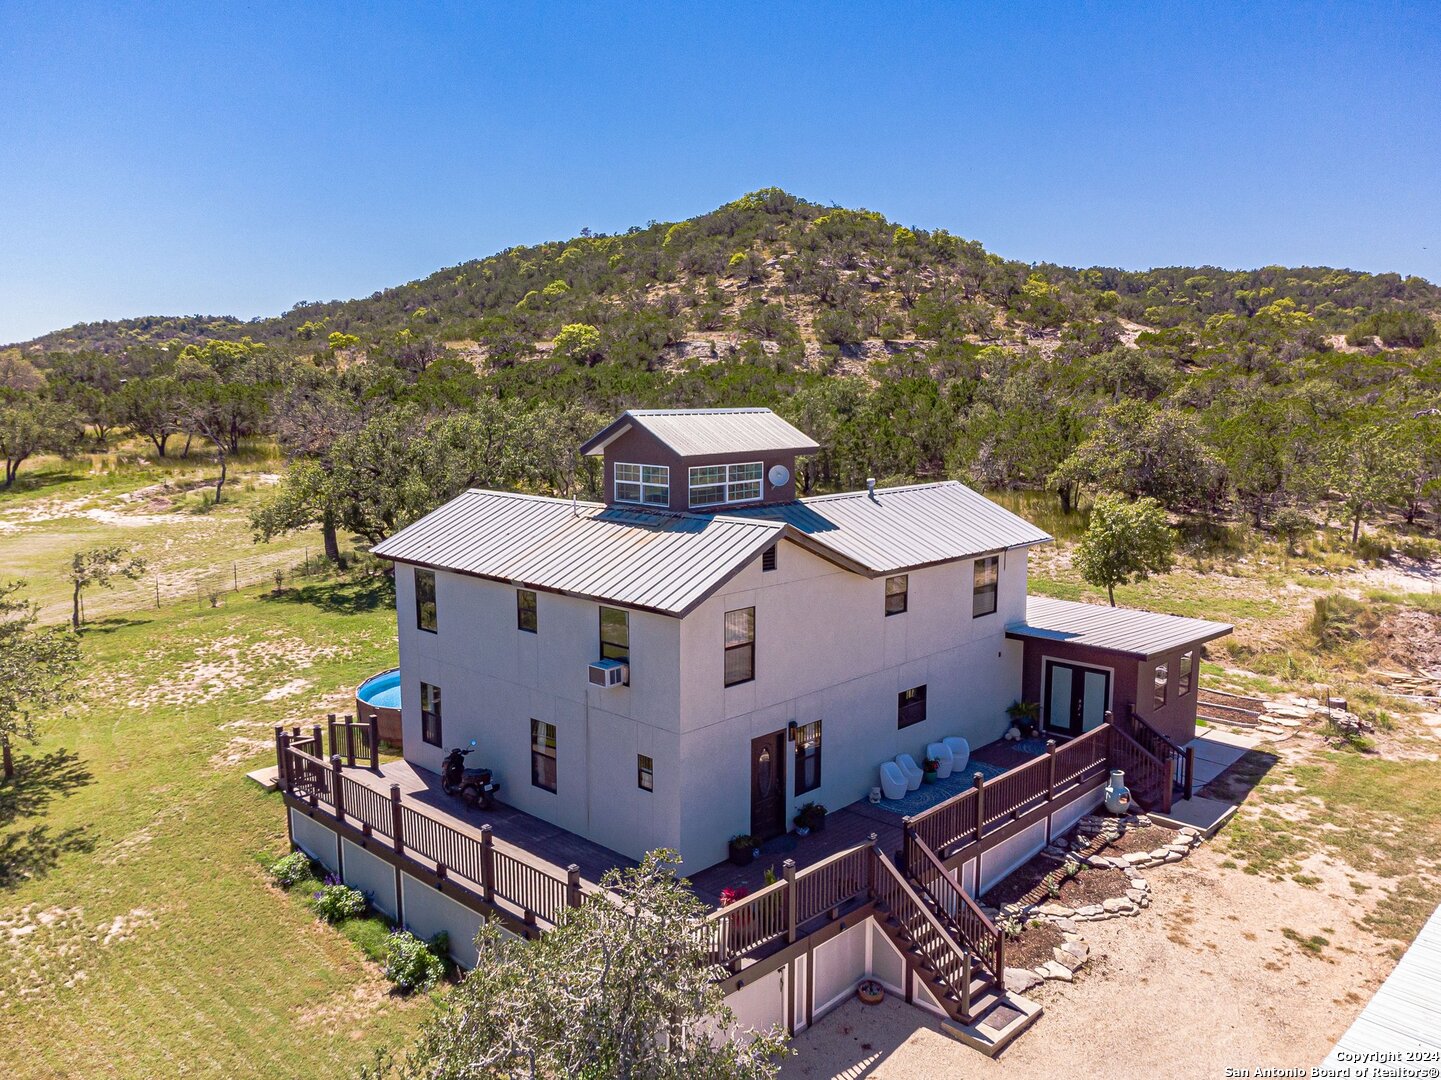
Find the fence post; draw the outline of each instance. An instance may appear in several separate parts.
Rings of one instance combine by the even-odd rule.
[[[335,755],[337,751],[336,730],[337,719],[336,714],[327,714],[327,729],[328,743],[331,755]]]
[[[343,823],[345,815],[342,778],[342,762],[339,755],[332,754],[330,760],[332,775],[332,803],[337,821]]]
[[[1189,745],[1185,749],[1184,798],[1191,799],[1193,794],[1194,760],[1194,747]]]
[[[976,811],[975,840],[979,841],[982,835],[985,812],[985,776],[978,771],[973,774],[973,784],[976,795]]]
[[[354,735],[355,737],[354,717],[350,714],[346,714],[345,721],[347,767],[354,768],[356,756]]]
[[[370,762],[369,767],[374,771],[379,771],[378,738],[378,715],[372,712],[368,719],[368,750]]]
[[[1055,797],[1056,773],[1056,744],[1054,739],[1048,739],[1046,743],[1046,752],[1048,756],[1048,788],[1047,801],[1052,801]]]
[[[287,750],[289,738],[282,725],[275,725],[275,739],[277,758],[277,780],[282,790],[289,791],[290,787],[288,773]]]
[[[877,832],[870,832],[869,841],[872,851],[872,858],[865,861],[866,886],[868,898],[874,900],[875,894],[874,858],[879,855],[878,842],[878,836]]]
[[[581,903],[580,870],[577,864],[570,864],[567,868],[567,906],[574,908],[579,907]]]
[[[797,939],[796,869],[795,859],[786,858],[782,865],[782,871],[785,884],[785,902],[787,914],[787,943],[794,943]]]
[[[398,854],[403,851],[403,816],[400,789],[398,783],[391,783],[390,788],[390,797],[392,812],[393,849]]]
[[[495,879],[493,837],[492,825],[485,824],[480,827],[481,837],[481,856],[482,890],[484,899],[488,903],[494,903]]]
[[[324,759],[324,744],[322,741],[322,727],[318,724],[313,725],[312,733],[315,745],[313,749],[314,756]]]

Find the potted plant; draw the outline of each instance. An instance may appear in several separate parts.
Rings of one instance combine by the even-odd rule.
[[[737,866],[746,866],[757,857],[759,852],[754,837],[748,834],[738,834],[731,837],[728,843],[728,859],[731,864]]]
[[[923,776],[923,780],[927,783],[935,782],[938,778],[939,761],[935,758],[927,757],[922,761]]]
[[[823,805],[812,801],[800,806],[794,819],[798,832],[806,831],[815,832],[823,831],[825,821],[828,811]]]
[[[1038,702],[1028,702],[1017,700],[1010,705],[1006,711],[1008,716],[1023,739],[1033,737],[1038,730],[1041,707]]]

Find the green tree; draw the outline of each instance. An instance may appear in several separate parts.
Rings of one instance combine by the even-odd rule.
[[[104,588],[112,587],[113,579],[117,577],[134,580],[144,574],[147,563],[142,557],[127,554],[120,545],[108,545],[73,553],[71,568],[72,594],[72,629],[79,631],[82,624],[82,595],[85,589],[92,586]]]
[[[181,388],[175,379],[166,374],[130,380],[120,393],[120,421],[151,441],[159,457],[166,458],[169,439],[179,431],[179,420],[181,409]]]
[[[573,362],[590,364],[594,363],[601,358],[601,333],[596,327],[583,323],[574,323],[563,326],[554,339],[554,354]]]
[[[3,749],[4,776],[8,781],[14,774],[10,748],[15,739],[22,738],[33,742],[36,738],[35,715],[57,709],[74,698],[74,677],[79,655],[79,646],[74,636],[61,630],[40,630],[36,628],[36,611],[33,605],[19,598],[18,594],[24,582],[0,583],[0,745]]]
[[[1175,533],[1169,525],[1165,511],[1157,501],[1149,497],[1132,500],[1113,494],[1104,494],[1097,498],[1092,508],[1088,529],[1077,547],[1075,564],[1087,584],[1106,589],[1110,605],[1115,607],[1114,586],[1148,579],[1151,575],[1168,573],[1174,562]]]
[[[505,936],[490,922],[477,934],[480,962],[425,1024],[416,1043],[400,1058],[384,1058],[368,1076],[405,1080],[478,1078],[625,1077],[637,1080],[769,1080],[777,1074],[785,1043],[778,1032],[762,1032],[749,1039],[717,1038],[736,1023],[715,980],[704,933],[704,908],[673,870],[674,852],[649,852],[636,869],[611,870],[601,883],[612,895],[589,894],[552,931],[531,942]]]
[[[71,406],[46,400],[35,395],[11,393],[8,397],[0,397],[0,455],[5,463],[3,490],[11,487],[23,462],[35,454],[44,453],[72,454],[82,444],[84,432],[79,416]]]
[[[1415,448],[1406,438],[1401,427],[1373,423],[1360,426],[1341,435],[1329,443],[1321,459],[1326,486],[1338,496],[1351,522],[1351,540],[1354,545],[1358,541],[1361,524],[1366,516],[1389,505],[1404,503],[1407,497],[1408,476],[1414,467]]]

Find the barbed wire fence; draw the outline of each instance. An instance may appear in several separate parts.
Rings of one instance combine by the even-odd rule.
[[[341,568],[325,558],[321,547],[306,547],[299,552],[289,549],[197,567],[149,571],[142,578],[107,589],[91,586],[80,597],[81,624],[109,616],[186,604],[199,608],[220,606],[225,595],[267,583],[279,591]],[[39,609],[40,621],[45,624],[68,622],[72,613],[72,600],[66,599],[42,604]]]

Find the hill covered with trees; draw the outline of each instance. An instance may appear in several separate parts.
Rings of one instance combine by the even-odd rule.
[[[1419,278],[1322,268],[1084,270],[1007,261],[947,232],[903,226],[872,212],[822,206],[767,188],[690,220],[507,250],[359,300],[299,304],[274,319],[148,318],[76,326],[0,352],[0,446],[11,479],[27,454],[69,449],[122,428],[146,437],[159,455],[199,440],[223,462],[247,436],[274,435],[296,466],[261,532],[317,521],[375,540],[469,483],[593,493],[598,478],[569,448],[624,406],[772,405],[827,448],[806,464],[800,480],[812,491],[859,485],[868,474],[891,479],[957,476],[984,487],[1052,489],[1067,507],[1088,491],[1153,496],[1174,513],[1234,514],[1266,529],[1301,530],[1324,513],[1353,526],[1389,513],[1428,530],[1441,510],[1441,289]]]

